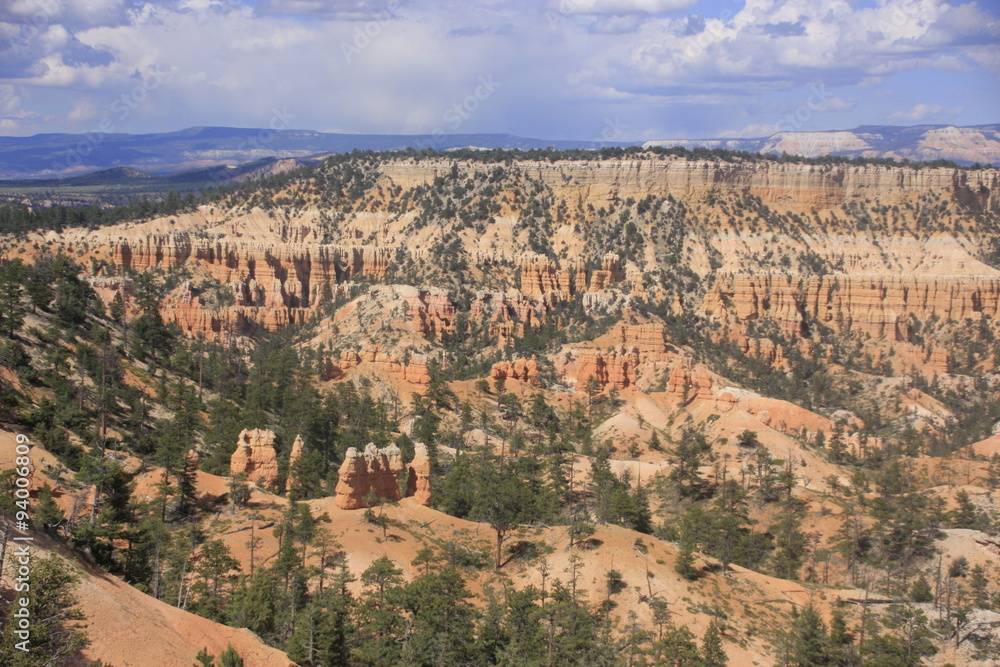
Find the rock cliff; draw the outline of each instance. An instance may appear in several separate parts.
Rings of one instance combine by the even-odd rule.
[[[954,200],[991,210],[1000,209],[1000,175],[995,170],[967,171],[947,168],[918,170],[902,167],[839,164],[815,165],[763,161],[753,162],[726,162],[650,156],[615,160],[520,162],[520,168],[529,176],[543,181],[556,195],[569,201],[600,206],[613,199],[642,198],[651,194],[662,196],[668,193],[678,200],[701,201],[722,190],[738,191],[759,198],[768,206],[808,211],[814,208],[820,211],[838,209],[846,203],[868,199],[890,206],[914,201],[930,193],[940,193]],[[443,160],[400,160],[384,166],[382,171],[387,179],[404,187],[430,183],[450,170],[451,161]]]
[[[364,364],[392,378],[417,385],[428,385],[431,380],[428,369],[426,356],[421,354],[412,354],[408,361],[401,361],[396,355],[383,351],[378,345],[364,348],[358,352],[350,351],[342,352],[338,361],[327,369],[326,379],[338,379],[345,373]]]
[[[709,314],[734,323],[742,323],[767,317],[777,322],[785,333],[793,337],[807,335],[811,321],[817,321],[840,331],[858,331],[880,339],[907,341],[911,339],[911,317],[921,324],[933,319],[958,321],[1000,316],[1000,277],[980,276],[888,275],[839,274],[811,277],[807,280],[797,280],[787,275],[762,273],[720,276],[705,298],[702,308]]]

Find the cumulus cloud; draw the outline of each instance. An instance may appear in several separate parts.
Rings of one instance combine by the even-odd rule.
[[[637,14],[660,14],[680,12],[695,4],[695,0],[553,0],[549,5],[549,10],[564,14],[612,14],[616,15]]]
[[[405,0],[267,0],[255,9],[261,15],[285,15],[308,16],[334,20],[367,20],[384,16],[394,16],[399,14],[405,4]],[[203,2],[212,0],[196,0]]]
[[[923,103],[919,103],[906,110],[894,112],[888,115],[888,121],[912,123],[928,121],[935,121],[946,122],[952,119],[963,111],[963,107],[958,106],[945,108],[944,106]]]
[[[866,119],[859,115],[874,96],[893,89],[902,73],[948,71],[960,76],[1000,76],[1000,21],[987,4],[953,0],[882,0],[864,7],[854,0],[743,0],[708,8],[689,0],[440,0],[428,4],[395,0],[10,0],[0,4],[0,85],[17,86],[21,116],[3,111],[5,132],[52,129],[88,129],[87,98],[103,111],[151,71],[170,73],[132,112],[121,131],[177,130],[179,125],[267,125],[274,108],[289,108],[299,128],[364,132],[428,132],[447,124],[444,114],[475,91],[481,76],[504,82],[461,123],[461,131],[506,131],[556,138],[601,136],[609,119],[620,118],[632,135],[665,132],[709,137],[736,126],[734,133],[760,135],[809,97],[811,85],[820,81],[831,91],[808,109],[824,122],[873,122],[897,113],[896,122],[942,117],[953,109],[934,110],[933,92],[913,88],[900,98],[915,106],[902,112],[881,106]]]
[[[624,86],[650,85],[651,80],[669,84],[688,81],[709,85],[728,85],[749,88],[799,85],[805,77],[815,79],[819,74],[828,80],[854,84],[873,76],[887,76],[921,67],[948,69],[961,67],[963,54],[988,61],[981,53],[995,53],[1000,35],[1000,21],[973,5],[954,7],[940,0],[888,0],[874,7],[857,9],[844,0],[820,3],[809,0],[747,0],[745,7],[730,17],[707,18],[661,19],[646,21],[631,44],[621,45],[609,55],[609,76]]]

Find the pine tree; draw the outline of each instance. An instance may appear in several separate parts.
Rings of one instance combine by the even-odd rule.
[[[664,632],[663,636],[654,643],[654,654],[657,658],[655,664],[671,667],[695,667],[701,663],[701,655],[695,641],[696,637],[685,627],[675,627],[671,626]]]
[[[120,325],[124,325],[126,316],[126,306],[124,300],[120,291],[116,291],[109,310],[109,315],[114,322]]]
[[[64,513],[55,501],[53,495],[52,490],[46,482],[38,492],[38,501],[35,511],[35,520],[39,524],[48,532],[54,534],[56,529],[65,519]]]
[[[675,571],[687,580],[692,581],[697,580],[699,573],[698,569],[694,566],[695,560],[692,545],[690,539],[682,539],[677,559],[675,565]]]
[[[819,613],[810,603],[794,620],[792,630],[791,663],[800,667],[820,667],[833,664],[831,652],[826,627]]]
[[[475,634],[475,622],[479,614],[469,601],[470,595],[461,573],[452,566],[421,576],[405,587],[401,594],[403,608],[409,613],[412,627],[404,656],[408,664],[449,665],[470,664],[474,662],[473,645]]]
[[[235,649],[230,645],[228,645],[226,650],[220,655],[221,667],[244,667],[244,661]]]
[[[728,663],[728,658],[724,649],[720,630],[717,621],[713,620],[709,625],[703,638],[702,651],[702,660],[704,667],[725,667]]]
[[[360,576],[366,592],[359,605],[358,622],[358,644],[355,650],[355,658],[360,662],[366,664],[403,664],[402,653],[400,643],[395,640],[402,632],[405,624],[399,604],[402,580],[402,571],[387,557],[381,556]]]
[[[957,528],[974,529],[978,528],[980,523],[979,514],[975,504],[973,504],[967,492],[963,489],[956,494],[955,499],[957,504],[956,508],[952,513],[952,525]]]
[[[26,309],[22,303],[23,286],[26,274],[25,267],[19,258],[0,268],[0,325],[9,337],[13,337],[16,330],[22,326],[26,313]]]
[[[274,579],[270,575],[259,573],[241,582],[241,587],[234,593],[230,613],[231,621],[239,626],[248,628],[257,634],[266,637],[274,630],[276,622],[276,588]]]
[[[5,615],[0,618],[0,652],[5,667],[40,667],[46,665],[62,664],[87,643],[86,635],[72,623],[85,618],[76,606],[77,601],[72,590],[79,579],[57,555],[32,561],[30,588],[27,592],[28,602],[28,616],[31,620],[30,651],[26,652],[17,649],[20,639],[13,631],[18,621],[13,616],[14,606],[5,604]]]
[[[911,588],[910,593],[910,599],[917,603],[926,603],[934,600],[933,592],[925,576],[921,573]]]

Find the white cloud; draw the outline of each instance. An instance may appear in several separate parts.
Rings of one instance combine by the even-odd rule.
[[[0,84],[0,131],[12,134],[16,134],[24,132],[39,115],[32,111],[26,110],[23,106],[25,102],[22,91],[17,86],[6,84]]]
[[[764,124],[753,124],[747,125],[738,130],[723,130],[719,132],[717,136],[721,138],[751,138],[768,137],[782,130],[781,125],[776,123],[766,123]]]
[[[835,95],[829,95],[822,104],[817,107],[816,111],[848,111],[854,109],[857,105],[857,101],[853,99],[845,99]]]
[[[888,121],[912,123],[927,121],[934,121],[947,122],[963,111],[963,107],[958,106],[945,108],[944,106],[923,103],[919,103],[906,110],[893,112],[888,117]]]
[[[695,0],[553,0],[549,5],[549,10],[563,15],[582,14],[609,14],[616,15],[639,14],[655,14],[676,13],[687,9],[695,4]]]
[[[607,54],[609,77],[623,87],[686,84],[741,86],[752,91],[758,83],[772,88],[776,81],[793,87],[808,79],[827,78],[852,84],[917,68],[958,69],[969,67],[962,57],[976,58],[979,63],[993,62],[989,54],[996,53],[1000,21],[970,4],[956,8],[940,0],[887,0],[876,7],[855,9],[845,0],[820,3],[809,0],[751,0],[729,20],[709,19],[693,23],[687,19],[658,19],[646,21],[629,44],[620,44]]]
[[[752,0],[721,4],[719,16],[679,15],[699,8],[693,0],[529,0],[439,0],[424,3],[383,0],[97,0],[0,0],[0,34],[18,36],[35,3],[55,2],[40,28],[15,45],[0,38],[0,82],[46,92],[22,103],[36,116],[15,121],[21,127],[54,113],[62,118],[62,129],[87,129],[86,109],[74,105],[85,96],[102,109],[136,85],[136,77],[154,69],[170,72],[170,79],[151,93],[120,130],[176,129],[181,125],[265,125],[273,108],[288,106],[299,127],[367,132],[427,132],[439,127],[449,106],[469,95],[480,76],[494,75],[504,85],[462,123],[462,131],[512,131],[534,135],[591,137],[601,134],[606,118],[622,117],[632,136],[688,124],[690,136],[716,136],[726,128],[740,128],[730,133],[761,136],[791,104],[802,104],[811,83],[824,82],[832,92],[809,112],[832,112],[827,118],[881,120],[893,110],[876,105],[879,118],[860,119],[865,103],[895,85],[899,73],[930,70],[1000,75],[1000,22],[979,3],[951,4],[945,0],[878,0],[873,6],[857,8],[854,0]],[[936,101],[913,84],[906,104]],[[962,104],[987,106],[985,99]],[[918,114],[912,108],[895,114]]]

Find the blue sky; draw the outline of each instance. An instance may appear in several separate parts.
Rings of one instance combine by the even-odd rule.
[[[209,125],[370,133],[505,132],[531,137],[604,141],[766,135],[782,130],[850,129],[859,125],[942,123],[969,125],[1000,122],[1000,1],[943,0],[202,0],[4,0],[0,6],[0,135],[26,135],[48,132],[157,132]]]

